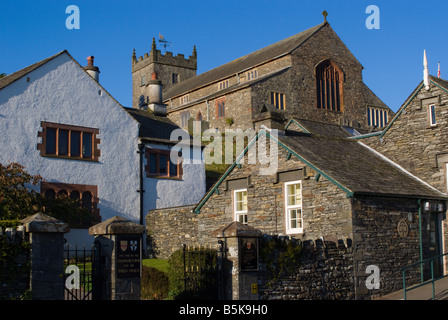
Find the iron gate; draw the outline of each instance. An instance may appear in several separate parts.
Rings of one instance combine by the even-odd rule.
[[[78,249],[77,247],[70,249],[70,244],[66,243],[66,247],[64,250],[64,268],[65,272],[64,277],[64,300],[101,300],[101,282],[100,243],[96,240],[91,249]]]
[[[183,245],[184,294],[184,299],[207,299],[218,300],[223,298],[222,258],[223,259],[222,241],[220,242],[217,250],[201,247],[189,247]]]

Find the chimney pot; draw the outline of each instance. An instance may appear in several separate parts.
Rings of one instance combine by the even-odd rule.
[[[87,57],[87,61],[88,65],[83,68],[98,82],[99,82],[99,74],[100,72],[98,67],[94,66],[94,56],[91,56]]]
[[[153,72],[152,74],[152,78],[150,79],[154,80],[157,80],[158,76],[157,73]]]

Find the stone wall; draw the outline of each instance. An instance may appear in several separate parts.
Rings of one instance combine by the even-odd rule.
[[[268,273],[263,272],[263,284],[260,288],[260,298],[273,300],[308,299],[354,299],[359,300],[374,299],[386,294],[403,289],[403,282],[401,268],[419,261],[420,257],[419,248],[418,205],[416,199],[408,199],[364,197],[358,197],[353,200],[353,223],[354,239],[321,239],[304,241],[301,255],[295,266],[289,266],[289,270],[273,283]],[[368,266],[378,266],[380,283],[379,289],[369,289],[366,285],[367,278],[372,274],[366,271]],[[420,269],[418,267],[407,271],[406,276],[407,286],[420,281]],[[407,220],[409,231],[407,235],[400,235],[398,231],[398,221]],[[422,236],[424,243],[428,241],[428,235],[424,230]],[[408,222],[410,212],[413,221]]]
[[[335,242],[329,241],[323,241],[319,239],[315,241],[310,240],[303,242],[302,251],[297,265],[292,267],[290,271],[283,276],[278,281],[272,282],[269,273],[266,272],[262,273],[263,283],[260,287],[260,299],[265,300],[349,300],[355,299],[353,261],[353,249],[348,241],[347,245],[343,240]]]
[[[353,200],[353,224],[354,234],[353,245],[354,255],[353,260],[356,277],[356,293],[358,297],[375,297],[399,290],[403,288],[401,268],[419,261],[420,255],[418,213],[419,207],[417,199],[407,199],[391,198],[359,197]],[[380,289],[370,292],[366,289],[365,282],[367,277],[366,270],[369,265],[378,266],[380,273]],[[397,229],[400,221],[408,226],[407,234],[400,234]],[[417,278],[414,269],[407,279],[411,282]],[[423,238],[428,235],[422,234]]]
[[[184,207],[176,207],[172,208],[151,210],[146,217],[146,221],[147,249],[149,256],[158,258],[167,259],[170,257],[171,253],[181,248],[183,244],[190,245],[196,245],[198,237],[197,228],[198,215],[192,212],[193,206],[186,206]]]

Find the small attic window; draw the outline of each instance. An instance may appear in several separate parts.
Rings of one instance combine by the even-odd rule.
[[[181,96],[180,99],[180,103],[181,105],[185,104],[189,102],[189,95],[187,94],[188,95]]]
[[[258,73],[257,69],[253,69],[255,70],[251,70],[247,72],[246,73],[246,81],[254,80],[254,79],[258,78]]]
[[[222,90],[228,88],[229,84],[229,80],[226,80],[219,82],[218,86],[218,90]]]

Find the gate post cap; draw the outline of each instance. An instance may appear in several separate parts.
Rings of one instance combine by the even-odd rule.
[[[145,227],[137,223],[131,221],[119,216],[114,217],[109,219],[105,221],[93,226],[89,228],[89,235],[96,235],[117,234],[143,234]]]
[[[52,217],[42,213],[37,213],[37,214],[27,217],[21,220],[21,224],[22,223],[26,232],[41,232],[46,233],[44,232],[53,233],[66,233],[70,231],[69,225],[65,223]]]
[[[246,224],[243,224],[239,222],[232,222],[232,223],[224,227],[222,227],[214,231],[213,232],[213,236],[220,238],[237,237],[259,237],[263,236],[261,231],[250,226]]]

